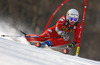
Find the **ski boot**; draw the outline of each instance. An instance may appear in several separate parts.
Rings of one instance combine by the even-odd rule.
[[[44,42],[37,42],[36,45],[38,47],[52,47],[53,45],[51,41],[46,41]]]

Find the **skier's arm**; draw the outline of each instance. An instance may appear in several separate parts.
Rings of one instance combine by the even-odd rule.
[[[55,31],[60,35],[62,35],[60,34],[64,32],[62,29],[62,27],[66,22],[65,16],[62,16],[58,21],[56,25]]]
[[[80,37],[81,26],[82,25],[78,24],[75,30],[75,40],[67,46],[69,47],[67,48],[73,48],[79,43]]]
[[[81,24],[79,23],[76,28],[75,31],[75,38],[74,42],[77,43],[79,43],[80,37],[80,35],[81,31],[80,33],[81,29]]]

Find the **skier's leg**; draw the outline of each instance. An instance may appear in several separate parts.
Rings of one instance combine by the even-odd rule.
[[[50,38],[42,38],[45,37],[57,37],[58,36],[56,32],[55,31],[55,27],[56,26],[52,27],[46,30],[43,34],[39,35],[34,34],[30,35],[27,35],[27,40],[31,42],[38,41],[45,41]],[[56,33],[56,34],[55,35],[55,33]]]
[[[47,46],[52,47],[53,46],[52,41],[46,40],[48,41],[41,42],[37,42],[36,45],[38,47],[43,47]]]
[[[70,43],[70,38],[68,41],[64,41],[64,39],[62,38],[56,39],[52,38],[48,40],[51,41],[53,46],[53,47],[58,46],[64,45]]]
[[[46,31],[41,35],[34,34],[28,35],[27,36],[27,40],[31,42],[38,41],[44,41],[48,39],[49,38],[45,38],[45,37],[49,37],[49,33],[50,32]],[[43,37],[44,37],[44,38],[43,39]]]
[[[67,44],[70,42],[70,38],[68,41],[64,41],[64,39],[62,38],[57,39],[53,38],[49,38],[48,40],[41,43],[40,44],[42,45],[46,45],[51,47],[60,46]]]

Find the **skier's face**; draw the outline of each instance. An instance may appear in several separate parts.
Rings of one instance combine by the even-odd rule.
[[[74,25],[78,20],[78,18],[76,18],[70,17],[69,19],[69,23],[72,25]]]
[[[73,21],[69,21],[70,24],[73,25],[76,23]]]

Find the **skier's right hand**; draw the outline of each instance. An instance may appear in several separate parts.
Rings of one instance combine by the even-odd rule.
[[[69,39],[69,34],[65,32],[63,32],[62,31],[61,36],[65,41],[68,41]]]

